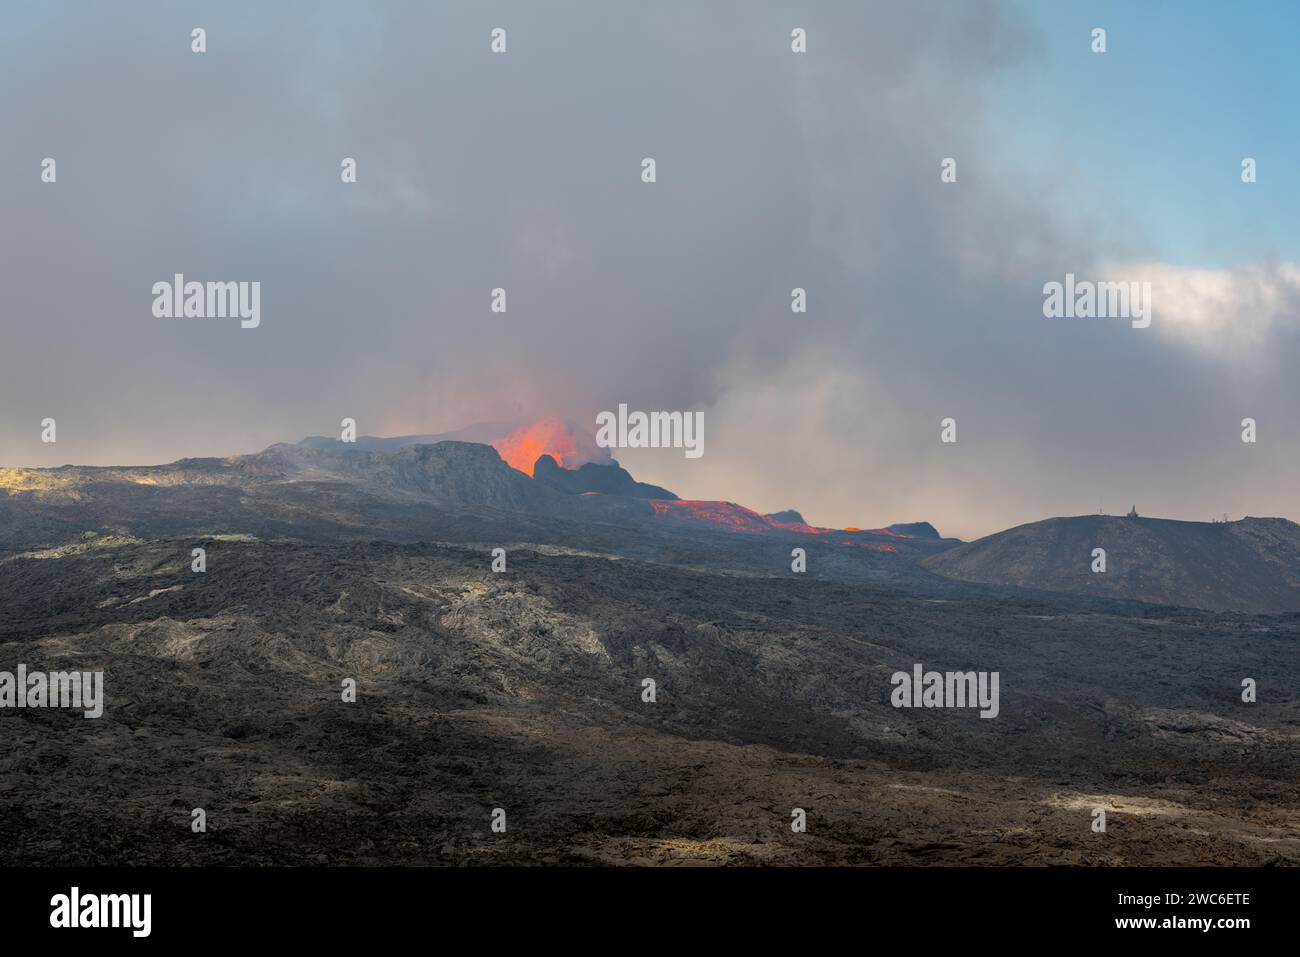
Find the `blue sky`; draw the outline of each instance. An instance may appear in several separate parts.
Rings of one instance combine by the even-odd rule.
[[[1039,49],[997,80],[988,105],[1007,130],[1024,166],[1051,178],[1056,168],[1085,187],[1069,191],[1081,214],[1106,217],[1142,255],[1186,266],[1225,267],[1275,258],[1300,259],[1300,188],[1300,121],[1300,70],[1296,70],[1296,40],[1300,35],[1300,3],[1278,2],[1131,2],[1065,3],[1022,0],[1015,8],[1033,28]],[[1242,185],[1239,163],[1247,155],[1258,160],[1258,183]],[[1090,51],[1091,28],[1107,29],[1108,50],[1103,56]]]

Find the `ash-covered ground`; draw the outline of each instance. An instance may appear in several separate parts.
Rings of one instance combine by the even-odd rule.
[[[270,542],[238,537],[207,540],[207,572],[193,573],[191,540],[96,539],[83,546],[9,555],[0,564],[0,669],[104,670],[104,717],[51,709],[0,710],[0,860],[8,864],[625,864],[1260,864],[1300,862],[1300,617],[1231,614],[963,589],[927,594],[785,573],[736,574],[543,547],[509,547],[505,573],[491,571],[491,545]],[[1000,715],[982,720],[975,709],[894,709],[890,673],[925,668],[1000,672]],[[791,832],[792,808],[806,809],[807,833]],[[1241,701],[1241,680],[1257,680],[1258,702]],[[493,808],[506,809],[506,833],[490,830]],[[193,808],[206,811],[207,832],[191,830]],[[342,701],[345,678],[359,683],[356,703]],[[658,700],[643,702],[643,678],[654,678]],[[1096,807],[1107,810],[1106,833],[1092,830]]]

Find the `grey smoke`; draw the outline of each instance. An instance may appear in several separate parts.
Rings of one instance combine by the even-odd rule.
[[[1034,39],[1001,2],[825,5],[737,2],[674,10],[634,3],[502,4],[138,3],[5,11],[0,40],[2,350],[0,354],[0,465],[143,462],[239,452],[335,430],[346,415],[372,436],[450,432],[474,422],[553,414],[582,421],[626,401],[632,408],[705,409],[710,451],[698,462],[648,451],[616,455],[637,477],[693,498],[727,498],[766,511],[795,505],[813,523],[862,526],[929,519],[945,534],[969,536],[1052,514],[1128,509],[1194,519],[1226,512],[1300,516],[1286,473],[1297,463],[1289,426],[1300,411],[1284,362],[1232,365],[1122,324],[1052,323],[1041,318],[1042,282],[1146,255],[1140,229],[1099,204],[1096,224],[1063,219],[1057,157],[1016,157],[986,107],[1005,71],[1033,62]],[[179,271],[194,279],[261,281],[262,326],[153,319],[149,287]],[[1261,444],[1243,448],[1235,435],[1243,415],[1260,419]],[[958,419],[959,444],[939,446],[939,419]],[[489,29],[509,30],[509,54],[489,54]],[[809,314],[789,313],[791,287],[808,288]],[[939,184],[939,161],[958,158],[959,184]],[[791,27],[808,29],[810,53],[790,54]],[[338,182],[342,157],[358,159],[359,184]],[[189,53],[191,27],[207,28],[209,53]],[[507,287],[509,313],[489,313],[489,291]],[[58,419],[59,444],[40,444],[39,421]],[[58,185],[38,181],[43,156],[58,159]],[[657,158],[659,183],[639,182],[641,157]]]

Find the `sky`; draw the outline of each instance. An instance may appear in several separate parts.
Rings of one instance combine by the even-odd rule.
[[[588,423],[603,409],[688,410],[703,414],[704,455],[670,449],[614,450],[636,477],[692,498],[733,500],[765,512],[796,507],[815,525],[868,527],[922,519],[965,539],[1054,515],[1128,511],[1182,519],[1300,514],[1298,349],[1300,69],[1289,46],[1300,28],[1300,7],[1286,2],[719,2],[702,5],[607,2],[6,3],[0,24],[0,467],[148,463],[249,452],[356,422],[364,435],[432,433],[551,414]],[[1153,323],[1043,317],[1043,285],[1066,277],[1151,283]],[[155,317],[152,286],[179,273],[198,281],[260,281],[261,323]],[[340,182],[342,158],[357,159],[357,183]],[[791,313],[792,288],[807,289],[808,312]],[[193,28],[207,30],[207,53],[191,52]],[[807,53],[791,52],[793,28],[807,30]],[[44,418],[57,420],[57,443],[41,443]],[[655,158],[657,182],[641,182],[642,158]],[[494,27],[506,29],[506,53],[489,50]],[[1243,418],[1257,420],[1257,442],[1241,442]],[[942,419],[956,420],[956,443],[940,442]],[[1256,159],[1257,182],[1241,182],[1244,157]],[[506,313],[489,309],[495,287],[507,292]],[[41,181],[44,158],[56,159],[56,182]],[[1095,27],[1106,29],[1106,52],[1091,51]],[[947,157],[956,159],[956,182],[939,177]]]

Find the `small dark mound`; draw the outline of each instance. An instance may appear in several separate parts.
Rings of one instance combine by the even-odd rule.
[[[888,530],[898,534],[907,535],[914,538],[939,540],[941,536],[933,525],[927,522],[918,522],[916,523],[899,523],[888,526]]]

